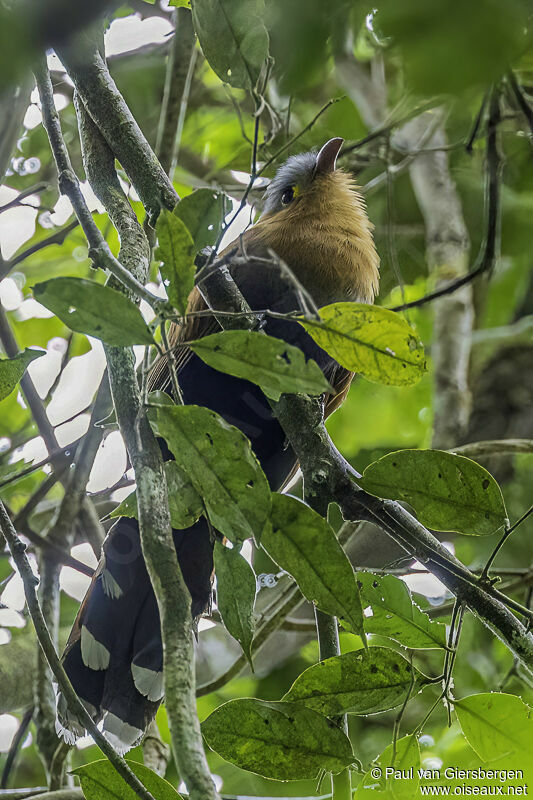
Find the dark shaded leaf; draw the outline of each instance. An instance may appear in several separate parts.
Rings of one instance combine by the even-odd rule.
[[[118,346],[130,346],[136,344],[153,344],[154,340],[138,308],[121,292],[86,279],[70,277],[59,277],[34,285],[33,292],[35,298],[64,322],[70,329],[96,337],[108,344]]]
[[[327,716],[335,716],[346,713],[364,714],[375,713],[393,708],[403,703],[412,681],[412,673],[417,677],[421,674],[413,669],[407,660],[393,650],[381,647],[369,647],[368,650],[361,650],[350,652],[324,660],[306,669],[296,680],[283,699],[287,701],[301,703],[307,707]]]
[[[289,345],[282,340],[252,331],[230,330],[204,337],[192,344],[191,348],[208,364],[214,368],[248,380],[260,386],[268,397],[277,401],[282,393],[303,393],[311,395],[318,395],[328,391],[333,391],[317,364],[312,360],[306,361],[304,354],[299,348]]]
[[[186,310],[189,295],[194,286],[195,264],[194,265],[195,247],[191,235],[185,224],[180,218],[164,208],[159,215],[156,225],[156,229],[159,245],[154,256],[162,262],[161,272],[170,303],[183,315]]]
[[[180,218],[186,226],[192,237],[196,251],[215,244],[219,237],[226,214],[231,208],[231,204],[225,194],[206,188],[200,188],[182,198],[173,211],[173,214]]]
[[[227,423],[213,411],[199,406],[163,406],[149,408],[149,416],[157,433],[165,439],[177,462],[203,500],[207,514],[213,526],[235,544],[255,535],[260,536],[270,510],[270,490],[265,476],[250,446],[248,439],[236,428]]]
[[[214,551],[214,562],[215,566],[217,606],[225,626],[229,633],[239,642],[248,661],[252,667],[251,646],[255,629],[254,610],[256,591],[256,578],[253,570],[247,561],[235,548],[231,549],[223,545],[220,541],[216,541]]]
[[[402,450],[391,453],[372,463],[365,469],[360,485],[368,492],[379,497],[406,501],[414,508],[420,521],[429,528],[440,531],[456,531],[463,534],[480,535],[490,535],[507,524],[507,514],[501,490],[494,478],[481,465],[464,457],[437,450]]]
[[[303,595],[323,611],[338,617],[341,623],[363,636],[363,617],[359,593],[352,566],[338,541],[332,528],[322,517],[296,498],[287,495],[273,494],[270,524],[266,526],[261,539],[261,544],[273,560],[283,569],[294,577]]]
[[[169,508],[172,527],[176,529],[183,529],[187,528],[196,522],[204,510],[201,498],[184,473],[174,461],[164,463],[164,468],[168,486]],[[112,518],[121,516],[138,518],[137,494],[135,490],[130,494],[108,515]]]
[[[107,759],[101,759],[71,770],[72,773],[78,776],[86,800],[138,800],[138,795],[126,783]],[[127,764],[153,796],[161,800],[178,800],[182,798],[170,783],[142,764],[128,759]]]
[[[446,626],[433,620],[414,603],[408,587],[404,581],[392,575],[377,575],[367,572],[358,572],[356,576],[360,591],[363,607],[370,605],[373,616],[364,615],[365,632],[383,635],[395,640],[406,647],[426,649],[446,647]]]
[[[340,728],[319,714],[297,704],[281,702],[269,702],[253,699],[237,699],[224,704],[215,710],[202,724],[202,731],[209,746],[223,758],[245,770],[278,780],[295,780],[315,777],[321,769],[337,773],[353,762],[353,754],[349,740]]]
[[[36,359],[46,354],[44,350],[25,349],[23,352],[18,354],[12,358],[0,359],[0,401],[4,400],[13,390],[17,385],[24,374],[29,364]]]
[[[194,26],[206,59],[221,80],[236,88],[251,89],[255,86],[262,66],[268,54],[269,39],[267,31],[261,19],[264,3],[260,0],[191,0]]]

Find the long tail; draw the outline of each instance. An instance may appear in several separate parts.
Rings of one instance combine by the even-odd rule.
[[[104,544],[102,559],[77,616],[63,656],[63,663],[70,680],[96,723],[103,719],[103,732],[121,754],[139,742],[149,722],[153,719],[163,696],[163,661],[159,614],[156,601],[142,555],[137,520],[121,518],[110,531]],[[211,536],[206,521],[202,519],[188,530],[172,532],[179,562],[192,598],[193,619],[206,611],[210,604],[213,565]],[[68,709],[63,695],[59,692],[57,707],[57,732],[71,745],[85,733],[84,728]]]

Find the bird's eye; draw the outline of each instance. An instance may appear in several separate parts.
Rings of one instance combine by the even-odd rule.
[[[284,189],[281,198],[281,202],[284,206],[289,204],[293,200],[294,196],[294,186],[289,186]]]

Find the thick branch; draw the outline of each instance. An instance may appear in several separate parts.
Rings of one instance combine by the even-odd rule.
[[[139,522],[142,550],[159,607],[163,642],[165,694],[174,752],[179,771],[187,786],[192,800],[216,800],[218,796],[212,780],[205,756],[197,713],[192,632],[191,600],[178,563],[171,530],[167,489],[161,452],[147,419],[137,380],[133,351],[124,348],[106,347],[112,392],[117,418],[135,474],[139,512]],[[118,185],[113,156],[107,144],[88,116],[82,103],[76,102],[85,167],[93,189],[106,208],[118,231],[121,241],[121,256],[126,266],[137,269],[138,279],[145,279],[149,264],[149,245],[129,203]]]
[[[167,175],[159,163],[112,78],[105,62],[91,40],[79,37],[71,46],[60,49],[58,53],[89,115],[105,138],[112,152],[122,165],[136,189],[151,219],[155,220],[162,206],[171,210],[179,199],[174,190]]]

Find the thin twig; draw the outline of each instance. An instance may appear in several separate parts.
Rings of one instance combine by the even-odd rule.
[[[533,109],[525,95],[523,89],[518,82],[513,71],[509,70],[507,77],[509,84],[514,94],[519,106],[527,121],[531,131],[532,136],[533,134]]]
[[[5,261],[0,270],[0,280],[7,276],[14,267],[25,260],[32,255],[52,245],[62,245],[70,232],[80,226],[77,218],[62,228],[56,231],[45,238],[34,244],[15,256],[10,261]]]
[[[482,579],[486,579],[493,563],[497,555],[509,537],[533,512],[533,504],[513,525],[506,529],[506,530],[495,547],[486,563],[481,576]]]
[[[37,581],[25,552],[25,546],[17,535],[4,506],[0,500],[0,529],[4,536],[23,582],[26,601],[36,632],[39,642],[52,671],[72,713],[80,720],[104,754],[127,783],[142,800],[156,800],[153,796],[143,785],[128,766],[124,759],[119,756],[94,722],[73,688],[55,650],[37,597],[36,588]]]
[[[499,88],[494,86],[491,94],[489,116],[487,124],[486,186],[485,194],[486,200],[486,217],[484,241],[477,262],[477,266],[464,276],[417,300],[394,307],[390,309],[397,312],[422,306],[436,299],[454,292],[463,286],[468,284],[481,275],[486,273],[491,274],[499,258],[500,248],[501,202],[501,185],[503,165],[503,156],[501,149],[499,129],[500,111]]]

